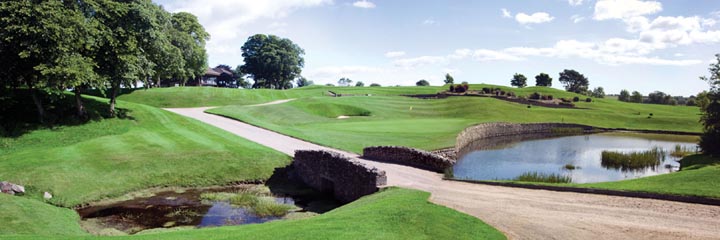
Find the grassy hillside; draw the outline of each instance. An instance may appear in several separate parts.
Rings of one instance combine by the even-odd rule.
[[[53,236],[85,236],[89,234],[80,228],[79,222],[80,218],[76,212],[70,209],[57,207],[32,199],[4,194],[0,194],[0,213],[0,223],[0,238],[9,235],[40,235],[48,237]]]
[[[122,237],[104,237],[110,239],[505,239],[503,234],[474,217],[440,206],[428,202],[429,193],[414,190],[391,188],[366,197],[322,215],[302,220],[290,220],[240,226],[168,231]],[[71,210],[53,208],[29,199],[14,197],[0,197],[0,201],[8,199],[11,206],[24,205],[40,205],[33,213],[44,216],[43,220],[26,222],[22,225],[11,224],[0,227],[0,232],[20,234],[35,232],[47,233],[42,239],[82,239],[77,222],[70,221],[77,217],[54,214],[58,211],[65,213]],[[38,235],[24,235],[26,236],[2,237],[9,239],[36,239]],[[20,228],[22,231],[6,231],[12,228]],[[14,208],[8,208],[10,214],[17,212]],[[88,239],[95,239],[100,237],[84,237]],[[45,225],[46,221],[52,225]]]
[[[228,106],[209,110],[209,112],[230,117],[259,126],[324,145],[361,153],[362,148],[373,145],[400,145],[420,148],[429,150],[453,146],[456,135],[466,127],[482,122],[559,122],[584,124],[601,127],[699,132],[701,128],[699,122],[699,109],[695,107],[640,104],[628,103],[607,99],[597,99],[591,103],[579,102],[576,106],[587,109],[557,109],[523,105],[490,98],[472,97],[456,97],[427,100],[396,96],[358,96],[337,98],[323,97],[304,98],[283,104],[254,107],[242,106]],[[538,91],[557,96],[574,94],[547,88],[527,88],[523,93]],[[370,116],[357,116],[358,108],[363,112],[370,112]],[[348,119],[337,119],[339,115],[356,116]],[[653,113],[653,118],[648,118],[649,113]]]
[[[271,175],[274,168],[289,163],[290,158],[280,153],[216,128],[160,109],[138,104],[120,102],[119,107],[127,109],[127,117],[123,119],[106,119],[85,124],[32,131],[15,138],[0,138],[0,179],[27,186],[31,195],[40,196],[43,191],[48,191],[56,195],[50,202],[63,206],[71,206],[144,188],[167,185],[212,185],[244,180],[265,179]],[[88,101],[107,101],[99,99],[88,99]]]

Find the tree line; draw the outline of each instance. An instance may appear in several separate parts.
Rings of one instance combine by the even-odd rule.
[[[149,0],[75,0],[71,1],[4,1],[0,3],[0,54],[0,90],[5,98],[10,98],[19,90],[29,90],[41,123],[44,119],[45,108],[40,95],[64,96],[63,92],[71,90],[75,93],[77,115],[83,117],[87,115],[80,95],[88,89],[108,90],[110,117],[116,116],[116,99],[122,87],[135,86],[138,80],[144,82],[146,86],[160,85],[162,80],[175,79],[183,83],[189,79],[195,79],[203,75],[207,67],[207,57],[205,45],[210,36],[195,16],[189,13],[171,13]]]

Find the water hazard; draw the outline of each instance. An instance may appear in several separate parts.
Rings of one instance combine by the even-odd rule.
[[[458,161],[454,167],[454,177],[460,179],[485,180],[512,180],[529,173],[536,174],[569,177],[573,183],[583,183],[613,181],[643,177],[667,173],[679,170],[680,165],[677,161],[681,157],[673,156],[673,151],[680,149],[691,152],[696,149],[696,137],[649,134],[627,133],[604,133],[588,135],[555,137],[541,136],[507,137],[486,140],[476,143],[474,147],[461,151]],[[635,157],[648,155],[657,156],[657,160],[648,165],[627,167],[611,164],[603,156],[613,156],[612,154]]]

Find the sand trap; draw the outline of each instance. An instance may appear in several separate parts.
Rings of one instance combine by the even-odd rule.
[[[351,118],[349,116],[341,115],[342,116],[338,116],[337,119],[346,119]]]

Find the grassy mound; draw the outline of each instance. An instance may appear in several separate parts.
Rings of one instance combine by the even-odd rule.
[[[4,238],[3,235],[26,235],[30,234],[34,235],[51,236],[82,236],[89,234],[80,228],[79,222],[80,218],[76,212],[70,209],[56,207],[36,200],[25,197],[12,196],[4,194],[0,194],[0,213],[0,223],[0,238]]]
[[[51,192],[55,197],[50,201],[54,204],[68,207],[91,201],[120,195],[132,191],[157,186],[190,186],[224,184],[229,182],[262,179],[267,179],[276,167],[286,165],[290,158],[282,154],[219,129],[163,110],[143,105],[121,102],[119,107],[127,109],[127,117],[123,119],[106,119],[75,126],[67,126],[36,130],[14,138],[0,138],[0,179],[26,186],[32,196],[40,197],[43,191]],[[88,102],[107,100],[90,98]]]

